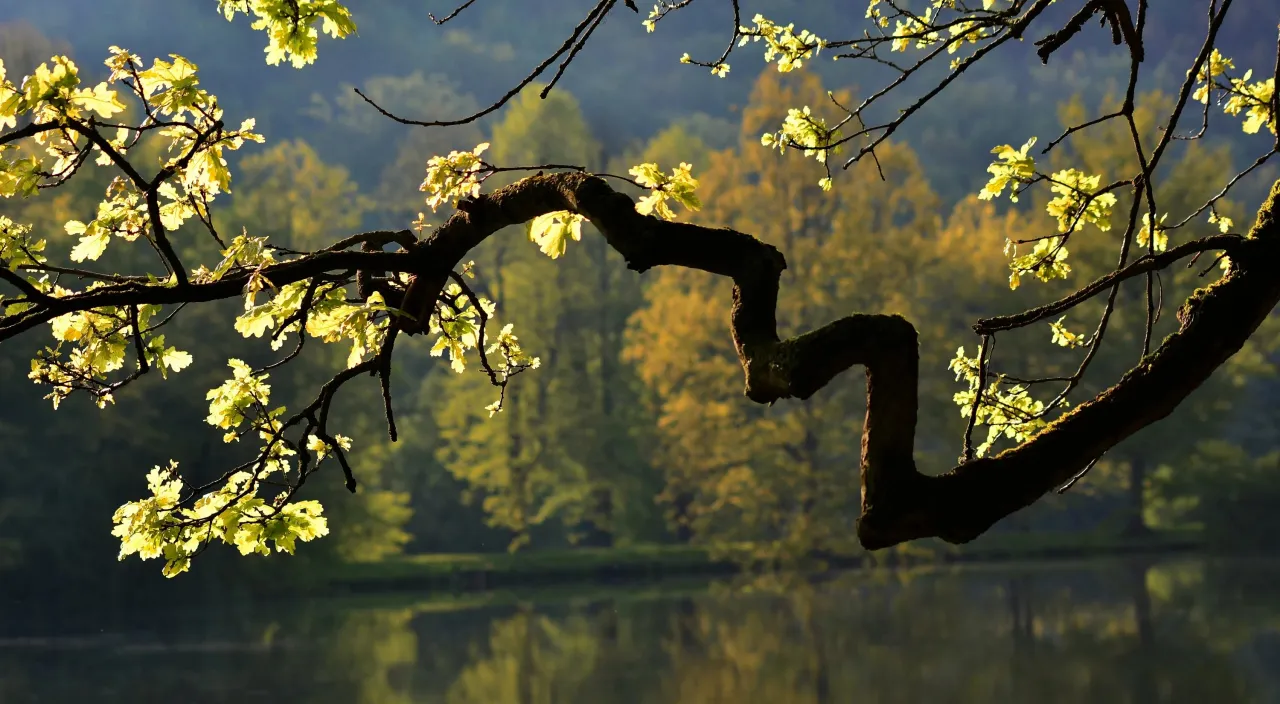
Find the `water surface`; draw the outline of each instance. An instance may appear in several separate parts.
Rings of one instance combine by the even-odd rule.
[[[5,605],[9,616],[0,632],[0,702],[268,703],[457,704],[750,704],[1034,702],[1144,703],[1153,702],[1280,702],[1280,562],[1188,559],[1169,562],[1110,561],[915,571],[861,571],[810,581],[787,577],[638,588],[603,588],[586,596],[488,597],[498,603],[463,605],[403,593],[340,600],[227,601],[104,621],[130,627],[86,628],[83,615],[66,624],[44,614],[38,624],[22,622],[19,603]]]

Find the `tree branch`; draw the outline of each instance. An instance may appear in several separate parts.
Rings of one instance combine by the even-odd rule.
[[[14,272],[3,266],[0,266],[0,278],[13,286],[28,297],[34,300],[48,300],[49,296],[42,292],[21,275]]]
[[[571,210],[589,219],[632,270],[642,272],[657,266],[682,266],[728,277],[734,282],[730,317],[731,333],[745,377],[745,395],[759,404],[787,398],[807,399],[853,365],[866,367],[868,400],[862,438],[860,542],[871,550],[933,535],[954,543],[972,540],[999,520],[1070,481],[1096,458],[1127,437],[1167,415],[1240,348],[1280,300],[1280,278],[1273,273],[1280,258],[1280,181],[1275,186],[1248,238],[1212,237],[1140,260],[1085,288],[1084,297],[1197,250],[1231,246],[1232,268],[1221,280],[1196,292],[1178,312],[1181,328],[1114,386],[1071,411],[1023,444],[994,457],[966,461],[941,477],[918,473],[913,457],[917,409],[919,351],[915,327],[901,316],[854,314],[792,338],[778,338],[776,312],[780,276],[787,264],[776,248],[734,230],[661,220],[636,213],[633,199],[612,189],[603,178],[577,172],[532,176],[493,193],[460,203],[459,211],[407,253],[324,251],[264,268],[261,272],[275,287],[334,271],[367,270],[411,272],[413,276],[394,324],[402,333],[422,333],[451,273],[469,252],[494,233],[552,211]],[[193,284],[183,288],[124,283],[37,303],[32,310],[0,320],[0,341],[65,313],[101,307],[208,301],[239,296],[251,273],[236,270],[217,282]],[[375,358],[338,376],[385,369],[386,359]],[[321,401],[317,420],[321,432],[329,403]]]
[[[253,273],[247,269],[228,274],[215,282],[189,285],[179,288],[132,281],[48,300],[22,313],[0,318],[0,343],[64,314],[111,306],[156,305],[208,302],[240,296]],[[273,286],[278,287],[334,271],[373,269],[384,271],[413,272],[423,269],[421,253],[336,251],[317,253],[266,267],[260,272]]]
[[[1164,268],[1184,257],[1201,252],[1215,250],[1230,250],[1245,240],[1237,235],[1214,235],[1198,240],[1188,242],[1161,253],[1142,257],[1125,267],[1111,272],[1099,278],[1059,300],[1018,314],[981,319],[972,327],[977,334],[985,335],[1000,331],[1021,328],[1073,308],[1111,286],[1132,277]]]
[[[430,251],[433,271],[417,275],[406,292],[405,306],[418,320],[400,319],[405,332],[420,332],[451,271],[469,251],[498,230],[557,210],[571,210],[588,218],[634,271],[672,264],[732,278],[731,332],[745,375],[745,394],[759,404],[786,398],[808,398],[850,366],[864,365],[868,380],[868,407],[862,436],[862,512],[857,534],[864,547],[875,549],[934,535],[950,542],[971,541],[999,520],[1071,480],[1089,463],[1127,437],[1167,415],[1242,346],[1280,300],[1280,278],[1273,275],[1280,252],[1280,183],[1276,184],[1249,238],[1228,240],[1209,238],[1134,263],[1092,287],[1099,291],[1114,285],[1117,280],[1153,269],[1202,247],[1233,245],[1233,269],[1219,281],[1191,296],[1178,315],[1182,327],[1113,387],[1071,411],[1022,445],[996,456],[968,461],[939,477],[919,474],[912,459],[917,410],[918,349],[916,329],[900,316],[855,314],[787,340],[778,339],[775,316],[779,278],[786,264],[778,250],[746,234],[638,215],[630,198],[614,191],[601,179],[583,174],[557,174],[532,177],[470,202],[422,243],[418,251]]]

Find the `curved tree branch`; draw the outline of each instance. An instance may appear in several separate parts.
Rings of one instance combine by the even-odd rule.
[[[1229,247],[1233,266],[1219,281],[1196,292],[1179,311],[1180,328],[1114,386],[1066,414],[1024,444],[993,457],[967,461],[938,477],[918,473],[913,457],[917,407],[919,353],[916,328],[901,316],[854,314],[790,339],[778,338],[776,312],[780,276],[787,264],[778,249],[734,230],[661,220],[636,213],[632,198],[615,191],[600,177],[577,172],[532,176],[498,191],[459,203],[458,212],[428,236],[403,252],[323,251],[264,268],[260,273],[276,287],[335,271],[399,271],[413,274],[394,324],[408,334],[422,333],[450,274],[471,250],[500,230],[550,212],[569,210],[588,218],[635,272],[665,265],[699,269],[733,280],[730,331],[745,375],[745,395],[759,404],[787,398],[807,399],[853,365],[866,367],[868,402],[862,437],[860,542],[870,550],[932,535],[954,543],[975,539],[997,521],[1071,480],[1109,448],[1168,414],[1240,348],[1280,300],[1280,277],[1273,272],[1280,257],[1280,181],[1260,210],[1253,230],[1246,239],[1210,238],[1138,262],[1114,275],[1116,281],[1200,248]],[[0,318],[0,341],[70,312],[102,307],[211,301],[240,295],[252,272],[234,271],[216,282],[170,287],[127,282],[39,302],[24,313]],[[373,371],[389,361],[366,362]]]
[[[862,513],[858,527],[859,540],[870,550],[931,536],[957,543],[971,541],[1001,519],[1069,481],[1097,457],[1146,426],[1165,417],[1242,346],[1280,300],[1280,279],[1273,272],[1280,255],[1280,181],[1260,210],[1252,233],[1232,247],[1232,268],[1222,279],[1196,292],[1179,311],[1180,328],[1114,386],[1066,414],[1024,444],[995,456],[965,462],[939,477],[919,474],[913,460],[919,356],[916,329],[899,315],[852,315],[787,340],[778,339],[775,316],[779,279],[786,262],[775,248],[741,232],[659,220],[636,213],[631,198],[613,191],[603,179],[583,174],[553,174],[533,177],[467,203],[415,251],[430,252],[431,270],[417,275],[405,295],[405,309],[418,320],[401,319],[404,331],[417,334],[446,281],[448,273],[469,251],[498,230],[548,212],[570,209],[588,218],[636,272],[662,265],[684,266],[728,277],[734,282],[730,322],[735,346],[745,374],[746,396],[761,404],[785,398],[806,399],[854,364],[866,367],[868,401],[862,441]]]

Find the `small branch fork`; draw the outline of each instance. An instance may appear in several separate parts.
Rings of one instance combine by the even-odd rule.
[[[545,98],[606,16],[617,5],[617,0],[599,0],[583,20],[576,25],[570,35],[557,50],[536,66],[529,74],[493,103],[475,113],[461,118],[449,120],[416,120],[398,116],[383,108],[356,87],[355,92],[383,116],[401,124],[419,126],[455,126],[474,122],[498,110],[547,71],[553,63],[563,58],[552,79],[541,91],[541,97]],[[453,13],[435,22],[440,25],[453,18],[472,4],[473,0],[458,7]]]

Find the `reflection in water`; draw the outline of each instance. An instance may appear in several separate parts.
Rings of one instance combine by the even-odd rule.
[[[159,633],[77,633],[73,623],[22,632],[0,628],[0,702],[252,702],[504,704],[826,704],[830,702],[1275,702],[1277,675],[1267,670],[1280,640],[1280,604],[1272,594],[1280,563],[1192,562],[1163,564],[1119,563],[1023,568],[1008,567],[914,572],[855,572],[813,582],[781,578],[676,591],[613,592],[599,598],[460,610],[404,600],[397,606],[267,604],[164,618],[169,630]]]

